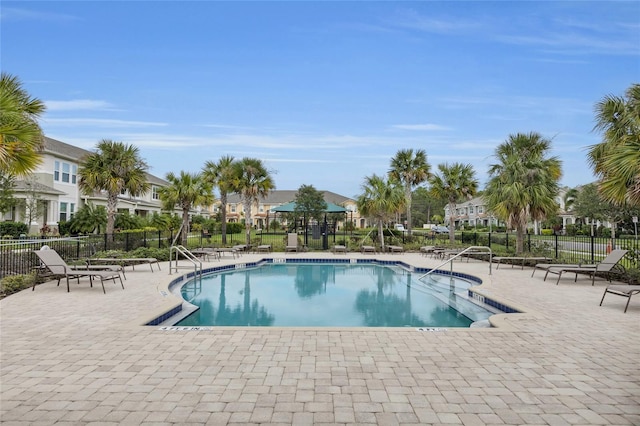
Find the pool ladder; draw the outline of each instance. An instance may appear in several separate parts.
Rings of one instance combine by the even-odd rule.
[[[450,257],[445,261],[441,264],[432,269],[418,278],[418,280],[421,280],[432,273],[437,272],[438,269],[448,263],[450,264],[450,272],[453,273],[453,260],[466,254],[481,253],[489,253],[489,276],[492,272],[492,251],[490,247],[484,246],[471,246],[454,255]]]

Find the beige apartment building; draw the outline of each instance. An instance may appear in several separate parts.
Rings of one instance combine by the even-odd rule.
[[[297,190],[274,190],[269,193],[267,197],[260,199],[257,205],[252,205],[251,215],[254,228],[266,229],[271,222],[275,220],[282,223],[282,216],[274,213],[272,209],[295,200]],[[359,214],[355,200],[330,191],[319,191],[324,194],[324,198],[327,203],[332,203],[343,207],[348,210],[345,215],[345,220],[339,221],[338,226],[343,227],[345,221],[353,223],[355,228],[363,228],[368,226],[368,221]],[[243,204],[238,194],[232,194],[228,196],[227,209],[227,220],[230,222],[241,222],[245,217]],[[219,202],[215,207],[216,213],[220,206]]]
[[[106,194],[98,192],[91,195],[82,194],[79,188],[77,173],[81,160],[92,152],[51,138],[45,137],[42,161],[32,176],[24,180],[17,180],[13,195],[21,202],[3,215],[0,219],[21,222],[30,222],[30,234],[37,234],[46,225],[55,234],[59,222],[70,220],[81,207],[90,202],[97,206],[101,205],[106,206]],[[118,197],[118,211],[122,212],[126,211],[133,215],[145,216],[162,210],[157,189],[168,184],[165,180],[147,173],[151,189],[148,193],[134,197],[125,191]],[[29,211],[29,206],[36,211]]]
[[[92,152],[51,138],[45,137],[41,163],[33,174],[28,179],[16,181],[13,196],[21,202],[2,216],[0,220],[9,220],[19,222],[30,222],[29,234],[38,234],[45,225],[55,234],[60,221],[69,221],[81,207],[90,202],[97,206],[106,206],[106,193],[100,192],[89,195],[83,194],[78,187],[78,170],[82,159]],[[159,213],[163,210],[158,192],[161,187],[168,185],[168,181],[147,173],[147,180],[151,185],[150,191],[142,195],[133,196],[125,191],[118,198],[118,211],[144,217],[154,213]],[[251,208],[254,225],[258,228],[266,227],[267,222],[277,218],[270,209],[294,200],[297,190],[275,190]],[[343,196],[329,191],[324,191],[326,201],[347,208],[346,220],[352,222],[355,227],[362,228],[368,225],[367,221],[359,215],[355,200]],[[243,207],[238,194],[231,194],[227,207],[227,217],[229,222],[240,222],[244,217]],[[219,201],[210,210],[199,206],[193,209],[192,215],[210,216],[219,210]],[[29,212],[30,205],[34,211]],[[181,214],[176,209],[174,213]]]

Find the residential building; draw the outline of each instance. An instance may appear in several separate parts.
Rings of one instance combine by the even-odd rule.
[[[78,171],[82,159],[92,152],[51,138],[45,137],[41,163],[32,175],[24,180],[18,180],[14,189],[14,196],[20,203],[0,219],[23,222],[30,221],[30,234],[37,234],[45,225],[55,234],[59,221],[69,221],[80,208],[88,202],[98,205],[106,206],[106,193],[102,192],[86,195],[81,192],[78,185]],[[134,197],[124,191],[118,199],[118,211],[122,212],[126,211],[133,215],[145,216],[152,213],[161,211],[161,204],[158,194],[158,188],[168,185],[166,181],[150,174],[146,174],[152,189],[145,194]]]
[[[281,221],[278,216],[270,210],[276,207],[294,201],[298,190],[275,190],[270,192],[267,196],[259,200],[258,204],[252,206],[251,215],[253,221],[253,225],[257,228],[266,228],[267,224],[275,220]],[[324,200],[329,203],[339,205],[347,209],[346,221],[351,222],[355,228],[363,228],[369,226],[366,218],[360,216],[357,207],[356,201],[352,199],[330,191],[321,191],[324,195]],[[227,220],[230,222],[241,222],[244,217],[244,208],[241,200],[239,194],[229,194],[227,204]],[[215,211],[220,208],[219,204],[216,204]],[[342,220],[338,225],[342,224]]]

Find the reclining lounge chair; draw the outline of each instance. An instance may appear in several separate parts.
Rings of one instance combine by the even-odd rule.
[[[598,272],[605,273],[611,282],[611,273],[617,272],[624,273],[625,269],[619,262],[626,254],[627,250],[616,249],[612,251],[608,256],[599,263],[592,265],[585,265],[581,266],[571,265],[552,266],[548,268],[544,279],[546,280],[547,275],[550,273],[558,274],[558,278],[556,284],[558,284],[563,273],[568,272],[575,273],[574,283],[577,280],[578,273],[586,273],[590,274],[593,286],[595,282],[595,277]]]
[[[70,292],[69,279],[73,278],[89,277],[91,287],[93,286],[93,277],[99,277],[102,285],[103,291],[106,295],[104,284],[104,280],[114,280],[119,279],[122,287],[124,289],[123,281],[120,274],[122,267],[118,265],[83,266],[77,267],[69,266],[59,255],[55,250],[47,249],[34,251],[44,266],[46,266],[53,274],[58,276],[58,287],[62,277],[66,277],[67,291]],[[35,290],[35,281],[32,290]]]
[[[595,268],[598,264],[581,263],[575,264],[563,264],[539,263],[534,266],[532,273],[532,277],[538,269],[542,270],[547,271],[552,268]],[[617,262],[623,257],[626,251],[616,249],[607,255],[600,263],[609,263],[613,261]],[[548,273],[548,271],[545,275],[544,280],[546,280]],[[624,252],[622,254],[619,252]]]
[[[640,294],[640,285],[611,285],[606,288],[600,303],[601,307],[605,297],[609,293],[625,297],[627,297],[627,302],[625,306],[624,313],[627,311],[631,297],[635,294]]]

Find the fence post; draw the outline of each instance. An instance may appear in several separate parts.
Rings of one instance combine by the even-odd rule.
[[[509,247],[509,236],[508,231],[505,231],[506,248],[508,251]]]
[[[558,237],[557,233],[554,232],[555,248],[555,257],[557,260],[558,256]]]
[[[592,234],[590,237],[590,245],[591,263],[594,264],[595,264],[595,244],[594,237]]]
[[[76,240],[76,259],[80,259],[80,239]]]
[[[491,232],[489,232],[488,235],[488,247],[491,248]]]
[[[528,252],[531,253],[531,235],[527,230],[527,240]]]

